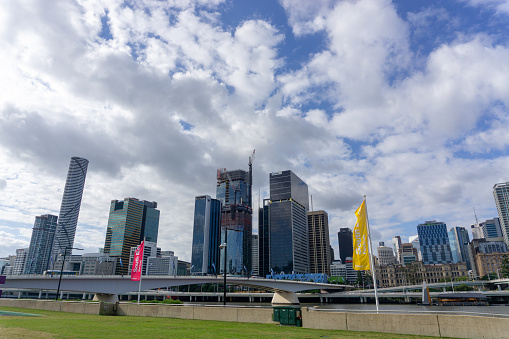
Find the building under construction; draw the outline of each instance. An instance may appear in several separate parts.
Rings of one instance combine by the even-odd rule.
[[[221,243],[226,243],[227,273],[231,274],[246,275],[251,274],[252,268],[252,162],[254,159],[254,151],[253,154],[249,159],[249,172],[240,169],[231,171],[224,169],[218,169],[217,174],[216,199],[222,202],[221,223]],[[224,272],[224,252],[222,250],[220,262],[221,272]]]

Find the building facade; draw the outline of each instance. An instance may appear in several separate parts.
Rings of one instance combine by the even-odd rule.
[[[12,275],[22,275],[24,272],[28,254],[29,249],[28,248],[25,248],[21,249],[17,249],[16,251],[16,255],[14,263],[12,270]]]
[[[505,243],[509,245],[509,182],[504,183],[499,183],[494,185],[493,190],[494,197],[499,217],[500,224],[503,237]]]
[[[52,269],[51,262],[52,247],[56,229],[58,216],[47,214],[46,215],[36,216],[30,243],[27,260],[24,271],[25,274],[43,274],[45,270]]]
[[[342,262],[345,263],[347,257],[353,257],[353,237],[352,230],[349,228],[340,228],[338,234],[339,256]]]
[[[123,275],[128,273],[129,267],[131,247],[136,247],[140,244],[143,237],[142,232],[142,227],[143,223],[148,224],[144,220],[144,216],[154,216],[159,214],[152,211],[145,213],[145,210],[153,209],[149,204],[145,205],[146,201],[141,201],[135,198],[126,198],[122,201],[116,200],[112,200],[110,206],[110,211],[104,248],[104,253],[121,258],[117,261],[116,274]],[[155,224],[155,221],[151,221],[150,224]]]
[[[310,273],[325,273],[330,275],[330,266],[332,261],[330,248],[330,244],[328,220],[328,215],[324,210],[318,211],[308,212],[309,249],[310,259]]]
[[[291,171],[286,171],[270,173],[269,177],[270,185],[270,202],[268,206],[268,214],[269,238],[270,242],[269,249],[269,266],[276,273],[310,273],[309,260],[308,222],[307,213],[309,208],[308,193],[308,188],[307,184]]]
[[[70,255],[72,252],[81,203],[89,160],[77,157],[72,157],[70,163],[65,186],[59,215],[53,245],[52,254],[55,258],[66,250],[66,255]]]
[[[467,268],[471,270],[471,264],[469,259],[468,250],[468,245],[470,242],[469,235],[467,231],[464,227],[454,227],[449,230],[448,235],[449,240],[451,249],[452,258],[454,263],[463,262],[467,264]]]
[[[259,274],[259,237],[257,234],[253,234],[252,237],[252,272],[250,275],[258,276]]]
[[[221,242],[226,244],[226,252],[221,250],[220,257],[220,272],[224,272],[224,256],[226,253],[227,261],[226,271],[230,274],[241,275],[248,275],[252,270],[252,208],[251,204],[252,200],[251,194],[252,172],[248,172],[241,170],[228,171],[224,168],[217,171],[216,199],[222,202],[221,229]]]
[[[502,231],[499,218],[492,218],[494,219],[489,219],[481,223],[480,224],[481,227],[484,235],[484,238],[496,238],[503,237]]]
[[[465,263],[457,263],[430,265],[426,265],[419,261],[417,261],[405,266],[401,265],[382,266],[378,265],[375,267],[377,283],[380,288],[422,284],[423,280],[427,283],[437,283],[442,281],[447,278],[464,277],[468,277],[468,270]]]
[[[385,246],[382,245],[377,248],[378,260],[379,265],[387,266],[388,265],[392,265],[396,264],[394,253],[392,248]]]
[[[427,221],[423,224],[418,225],[417,228],[423,264],[425,265],[436,264],[441,264],[452,263],[452,255],[447,230],[446,224],[442,222],[438,222],[434,221]]]
[[[394,253],[397,263],[400,263],[401,261],[401,247],[402,243],[401,238],[400,236],[396,236],[392,238],[392,241]]]
[[[491,253],[477,253],[475,257],[475,263],[477,268],[478,276],[482,277],[487,274],[493,273],[497,274],[498,278],[500,278],[500,274],[502,270],[502,262],[503,258],[508,254],[506,253],[501,253],[493,252]]]
[[[222,203],[217,199],[212,199],[209,195],[195,197],[195,202],[192,253],[192,257],[191,261],[192,265],[191,274],[199,275],[212,274],[219,274],[219,251],[220,239],[221,213]]]

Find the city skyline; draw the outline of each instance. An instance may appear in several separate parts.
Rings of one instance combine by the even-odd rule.
[[[354,212],[366,193],[373,244],[400,235],[404,239],[417,234],[416,226],[427,220],[441,220],[449,227],[468,227],[475,222],[474,207],[480,222],[498,217],[492,186],[509,181],[507,145],[509,72],[509,36],[505,27],[509,14],[501,2],[472,0],[425,2],[359,0],[355,1],[196,1],[176,6],[173,2],[124,4],[74,3],[47,9],[46,3],[21,1],[0,3],[0,48],[1,89],[0,108],[0,244],[0,257],[14,254],[16,249],[28,248],[35,216],[59,214],[69,157],[79,156],[90,160],[74,245],[92,253],[103,246],[110,200],[131,196],[157,202],[161,212],[158,246],[173,251],[180,259],[191,261],[194,197],[206,194],[214,197],[213,182],[217,168],[246,169],[249,157],[256,148],[256,160],[253,165],[253,209],[269,195],[269,173],[290,169],[308,184],[315,209],[328,212],[331,244],[337,252],[337,231],[355,224]],[[258,213],[253,213],[253,229],[258,223]]]

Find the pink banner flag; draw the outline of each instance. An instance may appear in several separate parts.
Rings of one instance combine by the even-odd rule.
[[[134,257],[132,268],[131,277],[131,281],[140,281],[142,271],[143,263],[144,241],[142,241],[140,245],[137,248],[135,252]]]

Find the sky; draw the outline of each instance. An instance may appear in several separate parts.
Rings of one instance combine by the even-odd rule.
[[[0,253],[0,257],[14,254],[17,248],[28,248],[35,216],[48,213],[58,215],[70,159],[74,155],[90,160],[75,242],[87,252],[97,252],[104,244],[110,201],[130,197],[157,202],[161,212],[158,247],[175,252],[179,259],[190,261],[195,196],[208,194],[215,198],[216,169],[247,169],[249,157],[255,148],[253,202],[269,197],[269,173],[290,169],[308,184],[314,210],[328,211],[331,243],[338,259],[337,231],[355,224],[354,212],[366,195],[373,245],[399,234],[404,242],[416,233],[416,226],[428,220],[444,221],[448,227],[468,227],[475,222],[474,209],[480,221],[498,216],[492,194],[493,184],[509,180],[509,0],[358,0],[271,0],[249,1],[217,0],[107,0],[0,1]]]

